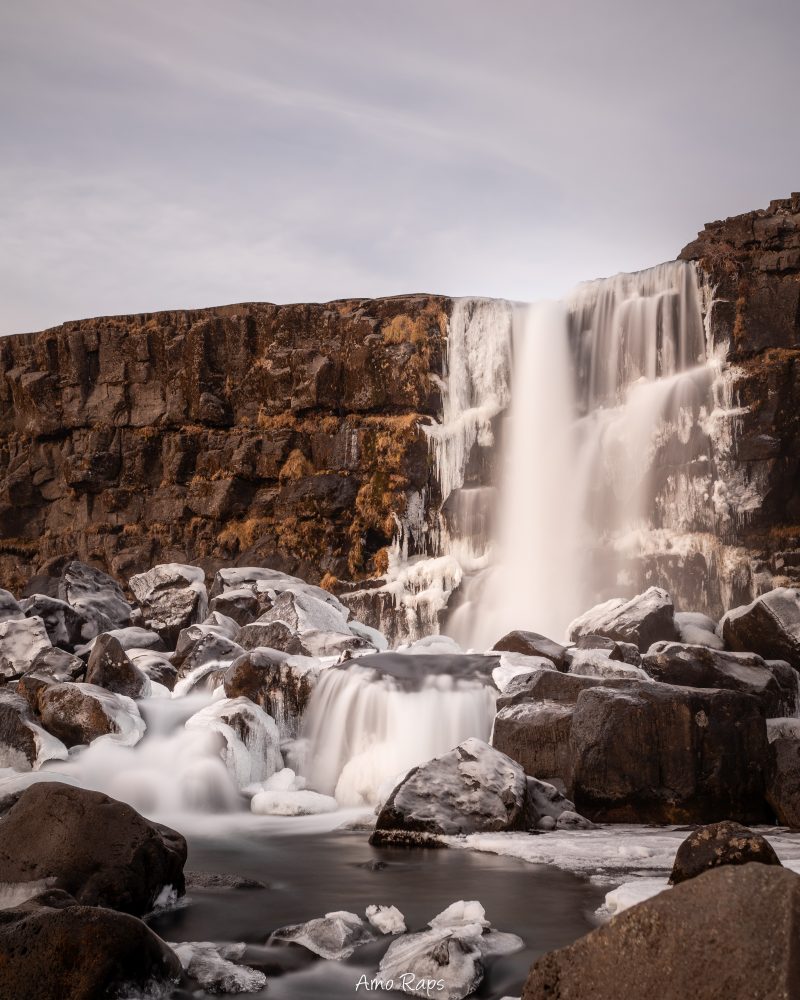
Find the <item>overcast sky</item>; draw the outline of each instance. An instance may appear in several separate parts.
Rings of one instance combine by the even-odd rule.
[[[422,291],[529,298],[558,296],[579,280],[672,259],[707,221],[759,207],[800,187],[799,66],[800,4],[795,0],[664,0],[556,0],[1,0],[0,31],[0,333],[30,330],[85,316],[251,300],[290,301]]]

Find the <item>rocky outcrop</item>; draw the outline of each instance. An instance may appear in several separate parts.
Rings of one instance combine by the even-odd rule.
[[[171,829],[146,820],[130,807],[103,794],[56,782],[41,782],[26,789],[12,807],[0,820],[0,882],[13,885],[35,882],[68,892],[77,902],[90,906],[105,906],[135,915],[144,915],[152,910],[154,902],[165,886],[170,886],[180,895],[184,890],[183,872],[187,851],[183,837]]]
[[[320,305],[246,304],[213,309],[84,320],[39,333],[0,339],[0,582],[14,590],[38,573],[54,578],[72,557],[93,563],[124,579],[160,561],[197,562],[208,570],[239,560],[274,565],[318,582],[324,575],[356,578],[382,567],[379,554],[394,534],[393,512],[402,516],[411,493],[431,486],[426,443],[418,425],[438,412],[438,392],[430,375],[440,373],[449,299],[430,296],[410,296],[376,300],[349,300]]]
[[[543,956],[534,964],[522,994],[522,1000],[619,1000],[620,996],[632,1000],[686,1000],[718,1000],[722,997],[758,997],[762,1000],[786,1000],[800,992],[800,975],[796,955],[800,901],[800,877],[788,870],[752,863],[741,867],[724,866],[692,879],[631,908],[568,947]]]

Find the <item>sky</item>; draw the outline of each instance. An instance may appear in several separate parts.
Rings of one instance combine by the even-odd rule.
[[[660,3],[620,0],[141,0],[1,0],[0,19],[0,334],[33,330],[88,316],[198,307],[239,301],[312,301],[424,291],[528,299],[559,297],[579,281],[672,259],[705,222],[761,207],[800,188],[800,129],[797,124],[799,7],[797,0],[672,0]]]

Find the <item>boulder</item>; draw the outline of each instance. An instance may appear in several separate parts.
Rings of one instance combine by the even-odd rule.
[[[132,698],[147,697],[151,689],[149,678],[134,665],[117,639],[110,634],[100,634],[95,642],[87,664],[86,683]]]
[[[767,801],[772,809],[779,824],[795,829],[800,829],[800,738],[779,737],[770,744],[770,758],[766,794]]]
[[[397,841],[399,832],[413,844],[414,834],[451,835],[465,833],[523,830],[526,826],[527,788],[525,773],[520,765],[479,739],[469,738],[447,754],[412,769],[395,788],[380,811],[371,843]]]
[[[0,622],[15,619],[23,618],[25,615],[20,605],[9,591],[0,588]]]
[[[566,647],[537,633],[520,630],[516,630],[508,633],[495,643],[493,651],[503,651],[533,656],[541,656],[548,659],[560,670],[566,669],[565,655]]]
[[[166,645],[157,632],[138,626],[130,626],[120,629],[113,629],[105,633],[117,639],[124,650],[135,649],[148,649],[159,652],[167,652]],[[90,653],[96,640],[92,640],[87,645],[76,651],[81,657],[87,657]]]
[[[299,634],[284,622],[278,621],[265,622],[257,621],[241,627],[239,635],[239,643],[242,648],[247,651],[256,649],[260,647],[268,648],[294,655],[310,655]]]
[[[41,677],[50,677],[57,682],[77,681],[85,674],[86,668],[84,661],[75,655],[58,647],[44,647],[36,655],[31,665],[30,673],[34,673]]]
[[[717,650],[703,646],[669,642],[660,642],[653,645],[642,661],[642,666],[649,676],[662,683],[700,688],[716,688],[740,691],[754,695],[761,703],[767,717],[785,716],[787,707],[793,710],[796,697],[796,684],[780,667],[770,666],[757,654]]]
[[[674,885],[696,877],[710,869],[724,865],[743,865],[751,863],[781,866],[780,862],[773,848],[765,838],[738,823],[724,821],[697,828],[683,841],[677,851],[669,881]]]
[[[178,676],[177,668],[172,664],[167,655],[154,650],[130,648],[127,651],[128,655],[135,667],[145,674],[151,682],[161,684],[172,692]]]
[[[264,781],[284,766],[280,750],[280,736],[274,720],[248,698],[240,697],[215,701],[190,717],[185,724],[186,729],[216,732],[223,736],[224,744],[221,755],[228,769],[240,788]]]
[[[585,676],[614,679],[643,680],[649,680],[648,675],[639,667],[626,662],[622,659],[621,650],[619,659],[612,658],[605,649],[583,649],[576,647],[568,650],[569,673]]]
[[[262,973],[238,962],[244,955],[247,946],[242,942],[227,944],[217,944],[210,942],[183,942],[171,945],[186,974],[203,990],[211,994],[237,994],[258,992],[266,986],[268,978]]]
[[[143,612],[147,626],[157,632],[166,644],[172,648],[176,644],[180,631],[192,624],[201,622],[207,615],[207,597],[204,571],[196,566],[173,563],[158,565],[144,573],[131,577],[129,584]]]
[[[726,647],[731,650],[757,653],[765,659],[778,659],[787,661],[796,669],[800,670],[800,591],[792,588],[778,588],[760,596],[749,605],[730,610],[723,618],[719,627]]]
[[[64,567],[58,586],[58,597],[80,612],[94,624],[95,634],[112,629],[125,628],[131,624],[133,609],[118,583],[108,575],[93,567],[77,561],[71,561]]]
[[[635,689],[637,682],[628,679],[585,676],[577,674],[567,674],[550,671],[538,671],[517,676],[510,681],[497,701],[498,709],[529,701],[551,701],[563,704],[574,705],[580,693],[588,688],[600,686],[625,689]]]
[[[245,652],[244,648],[236,641],[212,631],[206,630],[187,643],[179,643],[179,647],[172,659],[173,664],[178,668],[180,676],[185,676],[205,665],[212,664],[223,670]],[[185,630],[180,634],[184,636],[190,630]],[[202,625],[194,628],[204,628]]]
[[[100,737],[109,735],[123,745],[134,745],[144,733],[145,727],[134,702],[127,697],[113,693],[95,685],[83,683],[58,683],[41,689],[38,699],[39,710],[44,728],[59,739],[68,747],[87,744]]]
[[[97,633],[92,624],[83,614],[65,602],[45,595],[36,594],[21,601],[26,617],[32,618],[37,617],[41,619],[52,644],[72,651],[92,638]]]
[[[601,635],[619,642],[632,643],[643,653],[657,640],[678,640],[678,633],[674,618],[674,607],[670,595],[661,588],[651,587],[643,593],[629,600],[615,598],[596,606],[572,622],[568,629],[570,640],[574,642],[584,635]]]
[[[0,912],[0,995],[17,1000],[92,1000],[96,997],[162,996],[179,979],[181,968],[176,955],[145,923],[133,916],[102,907],[78,905],[68,894],[53,890],[42,894],[23,905]]]
[[[768,739],[770,743],[780,738],[796,739],[800,740],[800,718],[796,717],[788,718],[776,718],[767,720],[767,729]]]
[[[319,676],[319,666],[315,661],[296,657],[283,656],[272,650],[259,648],[240,656],[225,672],[223,681],[226,697],[231,698],[247,697],[276,721],[282,740],[299,736],[301,720]]]
[[[32,618],[10,619],[0,622],[0,678],[4,677],[8,679],[18,677],[32,669],[37,655],[43,650],[50,648],[51,644],[43,622],[40,618]]]
[[[622,650],[618,643],[608,637],[594,634],[580,635],[574,646],[568,651],[571,653],[576,650],[596,650],[604,652],[607,657],[612,660],[624,661]]]
[[[7,690],[0,689],[0,767],[10,767],[20,771],[37,769],[48,760],[63,760],[67,758],[67,749],[61,742],[49,734],[34,720],[28,700]]]
[[[705,873],[624,911],[619,916],[567,947],[544,955],[533,965],[522,993],[522,1000],[619,1000],[620,996],[630,1000],[716,1000],[739,997],[782,1000],[800,995],[800,967],[797,962],[798,914],[800,910],[800,877],[787,869],[751,863],[741,867],[724,866]]]
[[[565,787],[570,787],[572,774],[572,752],[570,742],[574,705],[547,701],[533,702],[525,701],[500,709],[495,718],[491,741],[494,748],[519,764],[527,775],[539,776],[546,780],[556,779]]]
[[[540,830],[565,829],[589,829],[595,826],[576,812],[574,803],[564,795],[552,784],[529,776],[527,780],[528,794],[529,826]]]
[[[80,903],[89,906],[107,907],[135,915],[148,914],[164,888],[170,885],[180,896],[184,891],[183,870],[187,852],[185,839],[173,830],[145,819],[130,806],[100,793],[57,782],[38,782],[25,789],[14,804],[0,819],[0,883],[17,884],[48,880],[48,884],[69,893]]]
[[[739,692],[713,689],[706,690],[657,684],[640,684],[628,691],[597,687],[583,691],[576,700],[571,729],[572,771],[571,795],[581,813],[596,821],[612,822],[661,823],[712,822],[728,818],[744,822],[759,822],[768,819],[764,799],[768,754],[766,723],[757,699]]]
[[[245,587],[237,590],[231,589],[211,598],[209,608],[211,612],[218,611],[236,621],[240,627],[251,623],[271,607],[273,601],[266,595],[257,595],[252,589]]]

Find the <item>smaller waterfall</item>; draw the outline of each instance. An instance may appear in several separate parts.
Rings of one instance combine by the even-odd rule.
[[[304,769],[310,788],[335,797],[341,806],[377,805],[409,769],[446,752],[471,735],[488,741],[495,710],[497,692],[491,683],[491,671],[500,662],[494,657],[471,656],[382,654],[362,658],[325,671],[311,697],[304,725],[304,735],[308,740],[308,758]]]

